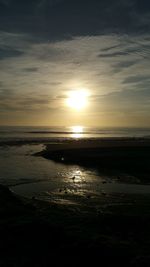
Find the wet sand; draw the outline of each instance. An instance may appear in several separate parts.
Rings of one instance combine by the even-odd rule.
[[[60,204],[52,201],[42,201],[35,198],[29,199],[18,196],[13,193],[6,187],[0,185],[0,249],[1,253],[0,262],[0,266],[24,267],[27,266],[45,267],[52,266],[78,266],[79,264],[83,266],[110,266],[137,267],[150,266],[150,194],[138,195],[113,193],[107,194],[104,192],[96,196],[90,195],[80,198],[79,205],[64,203]],[[66,141],[65,143],[47,144],[46,149],[36,155],[41,156],[54,160],[62,162],[66,164],[75,163],[107,171],[112,170],[116,171],[121,170],[134,174],[140,177],[143,182],[149,183],[150,166],[150,141],[142,139],[119,139],[115,140],[82,140]]]
[[[18,267],[31,266],[47,266],[78,266],[79,264],[83,266],[96,266],[98,262],[100,266],[149,266],[150,262],[149,251],[150,253],[150,230],[149,226],[150,220],[150,196],[143,196],[121,195],[102,196],[99,200],[99,209],[95,204],[91,198],[87,199],[87,205],[82,205],[83,208],[65,205],[59,205],[49,202],[40,201],[35,199],[31,200],[19,197],[10,192],[8,188],[0,185],[0,249],[1,253],[0,262],[0,266],[14,266]],[[89,201],[93,205],[88,205]]]
[[[85,140],[74,140],[63,143],[55,144],[47,144],[45,150],[37,154],[37,155],[60,162],[67,164],[77,164],[83,166],[96,168],[101,171],[114,171],[118,172],[119,170],[129,174],[134,175],[142,179],[143,183],[149,183],[150,181],[150,139],[144,139],[140,138],[136,139],[117,138],[113,139]]]

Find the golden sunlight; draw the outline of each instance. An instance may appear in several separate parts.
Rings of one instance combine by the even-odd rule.
[[[72,125],[71,130],[73,134],[71,136],[74,138],[81,138],[83,135],[83,130],[84,132],[83,127],[84,126],[73,126]]]
[[[67,105],[72,108],[76,110],[80,110],[85,108],[87,106],[88,102],[88,92],[85,90],[77,90],[75,91],[71,91],[68,96],[67,101]]]
[[[72,126],[71,129],[73,133],[82,133],[83,131],[83,126]]]

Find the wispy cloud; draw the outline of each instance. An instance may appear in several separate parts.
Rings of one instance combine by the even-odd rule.
[[[36,67],[30,67],[28,68],[23,68],[22,71],[27,72],[32,72],[30,73],[34,72],[37,72],[38,70],[38,68]]]
[[[145,0],[141,1],[135,0],[118,0],[114,1],[106,0],[89,0],[85,1],[81,0],[50,0],[26,1],[0,0],[0,59],[2,63],[0,67],[0,114],[8,112],[10,116],[14,116],[15,112],[36,111],[41,114],[44,111],[49,111],[48,116],[55,116],[56,112],[59,118],[66,109],[65,104],[66,97],[68,90],[82,88],[86,88],[90,93],[90,102],[89,109],[87,108],[86,115],[99,117],[100,113],[110,114],[111,112],[115,117],[120,112],[130,118],[130,113],[143,114],[148,117],[150,103],[149,86],[150,52],[150,38],[149,34],[150,26],[150,3]]]
[[[11,57],[14,58],[18,56],[20,56],[24,53],[23,52],[16,49],[4,48],[0,48],[0,60],[4,60],[3,59]]]
[[[136,83],[140,83],[144,81],[144,82],[148,80],[150,83],[150,76],[148,75],[141,74],[143,75],[139,74],[141,75],[130,76],[126,78],[123,82],[123,83],[128,84]]]

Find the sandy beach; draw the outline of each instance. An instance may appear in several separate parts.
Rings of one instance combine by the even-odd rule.
[[[37,154],[37,155],[60,162],[67,164],[73,163],[85,166],[97,168],[99,170],[109,171],[110,170],[116,171],[121,170],[141,178],[143,182],[146,181],[149,183],[150,163],[150,140],[141,138],[114,138],[112,139],[88,140],[77,140],[67,141],[63,143],[55,144],[47,144],[45,150]]]
[[[49,195],[49,201],[40,200],[35,197],[23,197],[13,193],[8,187],[0,185],[0,233],[1,237],[0,246],[1,253],[0,266],[24,267],[27,266],[45,267],[52,266],[78,266],[79,262],[84,266],[88,264],[95,266],[98,262],[103,266],[121,266],[125,267],[148,266],[150,261],[149,252],[150,232],[149,228],[150,218],[150,194],[113,193],[102,191],[83,194],[78,192],[74,193],[71,196],[65,187],[64,191],[58,189],[57,193],[65,196],[64,201],[60,202],[53,201]],[[64,165],[76,164],[87,168],[94,168],[101,172],[115,172],[124,171],[129,174],[140,178],[141,184],[149,184],[150,162],[150,140],[138,138],[116,139],[86,140],[67,140],[64,142],[55,142],[49,144],[45,144],[45,149],[33,155],[33,160],[37,157],[49,159],[55,162],[60,162]],[[79,185],[75,182],[76,177],[71,177],[70,182],[74,187]],[[117,179],[122,179],[121,176]],[[45,162],[48,164],[49,160]]]
[[[7,187],[0,186],[0,233],[1,237],[0,244],[1,255],[0,262],[0,266],[15,266],[19,267],[30,266],[37,266],[41,267],[46,266],[77,266],[80,262],[83,266],[87,265],[94,265],[101,261],[101,266],[133,266],[148,266],[149,262],[149,248],[150,232],[149,228],[150,216],[150,196],[143,197],[128,195],[121,196],[121,195],[102,196],[99,202],[99,210],[97,210],[93,201],[93,208],[87,205],[79,209],[72,206],[58,205],[34,199],[31,200],[14,195]],[[87,199],[87,203],[93,200]]]

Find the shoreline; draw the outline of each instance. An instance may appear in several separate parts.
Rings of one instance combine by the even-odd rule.
[[[41,156],[45,158],[66,164],[76,164],[87,167],[95,168],[100,171],[122,171],[138,177],[144,181],[148,181],[150,172],[150,140],[140,139],[112,139],[106,140],[76,140],[59,144],[46,144],[46,148],[42,151],[36,154],[36,156]]]
[[[0,146],[19,146],[31,144],[35,145],[40,144],[46,144],[46,145],[55,143],[56,144],[60,144],[61,143],[66,144],[70,143],[69,144],[76,142],[76,144],[79,143],[86,143],[90,142],[107,143],[107,142],[111,143],[115,141],[118,142],[144,142],[150,143],[150,137],[89,137],[83,137],[79,138],[71,137],[47,137],[45,138],[41,137],[37,138],[33,137],[35,138],[13,138],[15,139],[9,138],[5,139],[5,138],[0,140]]]
[[[135,194],[109,193],[101,192],[101,194],[95,195],[89,193],[83,197],[77,196],[80,203],[74,204],[52,202],[49,198],[49,201],[40,200],[35,197],[29,198],[19,196],[15,194],[6,187],[0,185],[0,248],[1,252],[0,265],[5,267],[10,266],[17,267],[34,266],[38,267],[61,266],[78,266],[79,262],[84,266],[87,261],[92,266],[99,262],[104,266],[141,267],[150,265],[149,247],[150,241],[150,194],[143,195]],[[78,140],[47,144],[45,150],[36,154],[36,156],[45,157],[66,164],[78,163],[80,165],[97,168],[99,170],[109,171],[113,170],[117,172],[121,165],[121,170],[127,169],[130,173],[134,173],[141,178],[142,181],[149,181],[150,140],[126,140],[122,140],[87,140]]]

